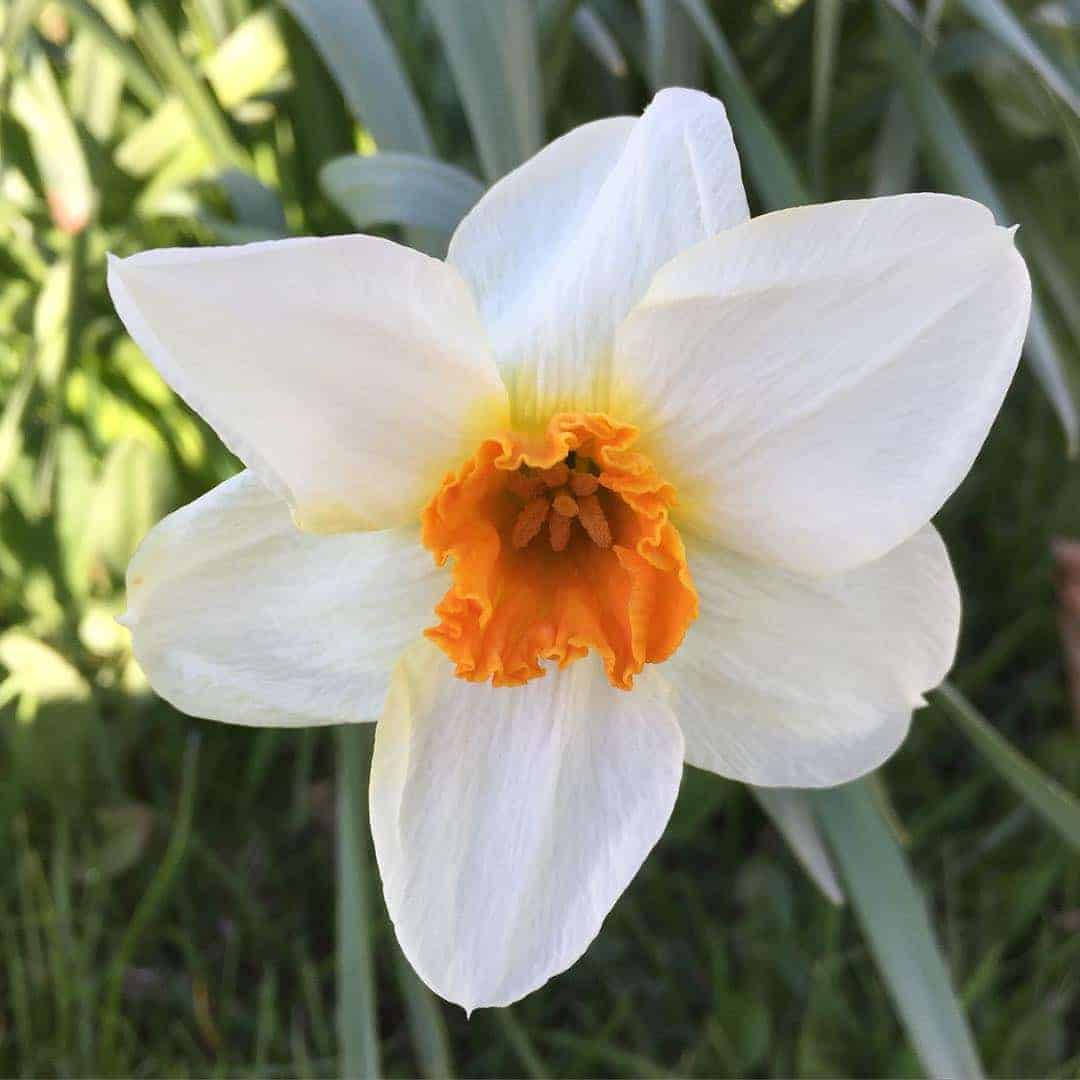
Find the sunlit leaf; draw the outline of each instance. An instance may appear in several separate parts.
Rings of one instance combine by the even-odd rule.
[[[86,0],[63,0],[64,9],[78,27],[97,42],[105,52],[109,53],[124,70],[127,84],[145,105],[152,108],[160,103],[164,94],[157,80],[146,65],[138,52],[105,16]],[[108,6],[115,9],[116,3]]]
[[[139,11],[137,37],[142,46],[186,111],[194,130],[216,161],[223,165],[243,168],[246,164],[246,155],[235,139],[218,104],[197,70],[181,52],[171,31],[160,12],[153,6],[145,5]]]
[[[79,232],[88,224],[96,206],[97,198],[82,146],[50,65],[43,52],[35,50],[29,62],[27,78],[17,81],[13,89],[11,102],[13,114],[27,132],[44,185],[50,211],[58,226],[69,234]]]

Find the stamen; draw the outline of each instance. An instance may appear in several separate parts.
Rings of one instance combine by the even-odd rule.
[[[560,413],[551,417],[544,432],[503,432],[482,441],[473,456],[446,477],[422,513],[422,540],[440,567],[450,562],[453,582],[435,610],[439,622],[426,633],[453,662],[456,677],[497,687],[520,686],[549,672],[548,660],[564,667],[592,650],[601,658],[609,682],[627,691],[646,664],[663,662],[674,653],[699,608],[680,533],[669,518],[676,492],[659,474],[648,457],[633,448],[638,431],[603,414]]]
[[[535,538],[540,531],[548,515],[550,505],[548,499],[544,497],[536,497],[527,503],[520,512],[514,524],[512,534],[512,543],[515,549],[523,549]]]
[[[548,488],[555,489],[561,487],[567,483],[570,474],[567,466],[565,462],[560,462],[550,468],[541,471],[539,475]]]
[[[612,538],[609,525],[597,495],[593,494],[578,499],[578,517],[583,527],[589,536],[600,549],[609,549],[612,545]],[[557,515],[553,522],[560,519]]]
[[[597,477],[591,473],[581,472],[574,472],[570,475],[569,484],[571,490],[575,496],[588,496],[594,494],[597,490],[599,486],[599,481]]]
[[[565,550],[569,542],[571,533],[572,519],[560,514],[556,514],[551,517],[548,526],[549,530],[550,544],[553,551],[557,553]]]
[[[574,498],[565,492],[561,492],[553,499],[553,507],[556,513],[565,517],[571,518],[577,515],[579,510],[578,504]]]
[[[540,495],[544,489],[544,483],[540,478],[525,471],[515,471],[509,477],[507,483],[508,490],[523,500],[528,501]]]

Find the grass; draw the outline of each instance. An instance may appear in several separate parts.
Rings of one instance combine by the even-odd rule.
[[[328,730],[257,732],[188,719],[151,697],[98,690],[101,726],[60,798],[7,772],[0,805],[10,872],[3,876],[4,1026],[0,1034],[0,1072],[13,1075],[335,1075],[334,1015],[333,760],[337,744]],[[507,1013],[480,1010],[470,1022],[454,1006],[438,1006],[460,1076],[909,1075],[919,1070],[851,916],[821,899],[743,789],[709,775],[688,769],[672,824],[582,962]],[[922,711],[910,739],[886,770],[914,864],[928,891],[947,957],[991,1074],[1072,1077],[1080,1067],[1080,867],[1068,849],[1004,788],[942,712]],[[1023,376],[975,472],[941,518],[969,603],[958,677],[1016,745],[1070,789],[1080,777],[1080,750],[1065,717],[1047,546],[1062,510],[1053,497],[1069,479],[1042,399]],[[419,1075],[393,940],[380,900],[372,919],[384,1071],[391,1076]],[[1014,482],[1025,461],[1038,466],[1041,494]],[[130,808],[117,820],[100,819],[103,806]],[[188,783],[195,796],[188,829],[183,803]]]

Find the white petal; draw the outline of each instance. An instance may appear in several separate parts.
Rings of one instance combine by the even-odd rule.
[[[642,446],[679,490],[682,520],[727,546],[799,571],[827,574],[877,558],[925,524],[966,474],[989,429],[1016,367],[1028,319],[1031,285],[1009,231],[995,227],[987,209],[951,196],[912,195],[799,208],[758,218],[675,259],[658,274],[644,301],[626,321],[618,338],[612,412],[643,429]]]
[[[938,685],[952,665],[959,628],[960,597],[946,550],[936,530],[928,526],[880,560],[830,579],[800,577],[688,539],[689,562],[701,599],[701,613],[678,652],[665,665],[686,742],[686,761],[728,777],[761,786],[802,787],[832,786],[856,778],[883,763],[902,742],[924,692]]]
[[[374,720],[380,711],[393,667],[402,651],[436,621],[432,609],[447,586],[447,576],[420,545],[415,528],[330,536],[311,535],[296,529],[286,504],[246,471],[163,520],[143,541],[128,569],[128,610],[123,621],[131,628],[134,652],[156,692],[191,715],[247,725],[302,725]]]
[[[633,691],[617,691],[607,683],[601,663],[591,656],[521,687],[496,689],[456,679],[443,655],[426,641],[408,652],[395,674],[384,713],[377,726],[371,778],[371,825],[387,904],[401,947],[422,979],[440,995],[467,1008],[510,1004],[571,965],[583,952],[665,828],[681,779],[683,742],[661,679],[653,672],[638,676]]]
[[[467,286],[451,267],[382,238],[358,236],[303,238],[222,248],[157,250],[109,263],[109,288],[116,307],[130,333],[170,384],[212,425],[224,441],[269,487],[288,498],[300,526],[320,533],[411,523],[448,469],[472,452],[480,439],[506,424],[506,397]]]
[[[660,92],[640,119],[613,118],[586,124],[557,140],[493,187],[460,225],[451,242],[448,258],[472,285],[511,393],[514,416],[521,423],[543,421],[559,407],[603,408],[613,337],[618,323],[644,293],[655,271],[680,251],[749,217],[737,156],[723,105],[699,91],[675,89]]]

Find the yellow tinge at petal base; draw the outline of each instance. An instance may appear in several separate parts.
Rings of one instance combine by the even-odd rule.
[[[483,441],[474,456],[447,477],[423,513],[422,539],[441,565],[452,558],[453,585],[435,609],[441,623],[426,633],[455,663],[459,678],[502,686],[520,685],[544,674],[542,660],[554,660],[564,667],[594,648],[602,658],[611,684],[628,690],[645,663],[661,663],[675,651],[698,612],[698,600],[679,533],[668,517],[677,495],[645,455],[633,449],[638,430],[598,413],[559,413],[541,433],[501,433]]]

